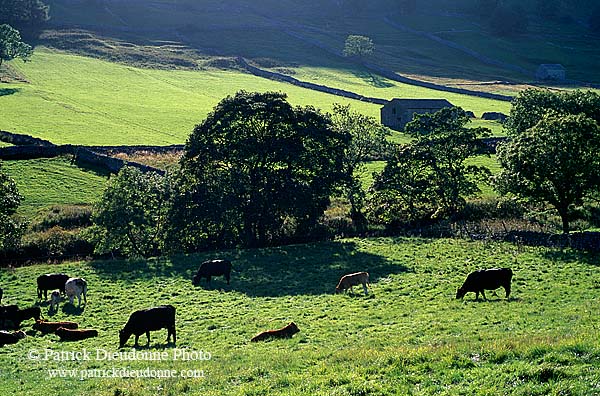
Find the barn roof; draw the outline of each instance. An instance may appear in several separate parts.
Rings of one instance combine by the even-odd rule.
[[[387,104],[397,104],[407,108],[438,108],[451,107],[453,106],[448,100],[444,99],[404,99],[394,98]]]

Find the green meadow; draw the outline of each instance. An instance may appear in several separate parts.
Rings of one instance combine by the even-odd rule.
[[[81,328],[97,328],[99,337],[79,342],[59,342],[55,335],[43,336],[30,329],[30,321],[23,324],[29,336],[18,343],[0,348],[0,380],[5,394],[190,395],[592,395],[600,394],[599,292],[597,255],[505,244],[442,239],[375,238],[218,253],[235,263],[230,286],[221,278],[213,278],[212,286],[192,287],[190,279],[201,261],[216,254],[185,256],[145,261],[98,261],[36,266],[0,271],[0,283],[5,291],[4,304],[36,305],[36,276],[50,271],[85,277],[89,284],[88,303],[80,309],[64,301],[55,315],[50,314],[47,301],[40,304],[44,316],[49,319],[77,321]],[[166,330],[151,333],[152,341],[147,349],[145,336],[140,337],[140,352],[167,352],[163,361],[106,361],[104,353],[118,352],[118,332],[133,310],[167,303],[177,307],[177,348],[190,352],[210,352],[210,360],[190,361],[174,360],[175,346],[165,344]],[[462,300],[455,300],[455,292],[469,272],[480,267],[511,267],[515,273],[510,299],[505,299],[502,288],[496,296],[488,292],[488,301],[475,301],[471,292]],[[108,370],[117,369],[197,371],[202,378],[136,378],[127,380],[108,378],[80,378],[86,373],[54,370]],[[363,270],[370,271],[372,292],[366,297],[357,287],[354,294],[336,295],[333,290],[341,274]],[[301,331],[291,339],[249,343],[250,338],[262,330],[278,328],[294,320]],[[60,352],[85,350],[93,353],[89,361],[76,361],[38,358]],[[121,352],[132,352],[133,337]]]
[[[30,217],[35,214],[38,210],[54,204],[88,204],[96,202],[102,194],[108,177],[89,170],[82,169],[71,163],[68,157],[59,157],[51,159],[41,159],[10,161],[3,161],[3,170],[16,181],[19,192],[24,198],[18,210],[19,214]]]
[[[183,143],[195,125],[201,122],[221,99],[242,89],[250,91],[282,91],[288,94],[290,102],[296,105],[311,105],[329,112],[333,103],[350,103],[355,110],[379,118],[380,106],[343,98],[257,77],[236,71],[210,70],[195,71],[185,70],[161,70],[143,69],[39,48],[29,63],[15,61],[10,64],[30,82],[6,84],[12,93],[0,97],[3,112],[0,121],[0,129],[41,137],[58,144],[110,145]],[[479,116],[484,111],[508,111],[508,103],[445,93],[384,81],[379,88],[356,73],[319,69],[307,69],[298,78],[353,91],[365,95],[387,98],[406,97],[448,98],[452,103],[473,111]],[[501,133],[500,123],[476,120],[477,124],[491,128],[496,135]]]

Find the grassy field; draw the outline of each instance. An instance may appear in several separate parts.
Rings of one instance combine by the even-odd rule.
[[[6,394],[193,395],[592,395],[600,395],[600,373],[598,257],[574,252],[454,240],[396,239],[353,239],[313,245],[290,246],[273,249],[223,252],[222,256],[232,259],[235,267],[230,287],[221,279],[213,279],[213,287],[192,287],[190,279],[199,262],[209,256],[193,256],[147,261],[98,261],[0,271],[0,283],[5,290],[4,302],[30,306],[36,302],[35,277],[46,272],[64,272],[86,278],[89,284],[88,303],[82,310],[63,302],[57,314],[51,316],[46,302],[41,304],[44,316],[56,320],[74,320],[83,328],[97,328],[100,337],[80,342],[60,343],[55,335],[42,336],[30,330],[27,339],[0,349],[0,380]],[[150,348],[141,347],[141,352],[166,352],[163,361],[106,361],[103,351],[118,352],[118,332],[132,310],[168,303],[177,307],[178,351],[164,342],[166,330],[153,334]],[[481,267],[511,267],[515,273],[510,300],[487,293],[489,300],[476,302],[470,293],[461,302],[453,297],[467,273]],[[203,378],[133,379],[81,378],[81,372],[57,372],[51,370],[109,370],[113,368],[148,369],[203,370]],[[369,297],[332,294],[335,285],[341,274],[361,270],[370,271],[373,292]],[[259,331],[280,327],[293,320],[302,331],[290,340],[249,343],[249,339]],[[51,352],[80,351],[84,348],[92,353],[89,362],[34,359]],[[173,360],[180,350],[209,352],[212,359],[200,361]],[[74,377],[49,379],[49,374]],[[131,339],[122,351],[131,352]]]
[[[196,124],[200,123],[221,99],[242,89],[250,91],[282,91],[288,93],[290,102],[297,105],[313,105],[326,111],[331,109],[333,103],[350,103],[358,111],[375,116],[379,114],[379,106],[342,98],[260,78],[234,71],[186,71],[141,69],[84,57],[38,49],[30,62],[26,63],[16,61],[11,64],[27,77],[29,84],[7,84],[7,88],[16,89],[13,94],[0,97],[3,113],[0,119],[0,129],[45,138],[55,143],[67,143],[89,145],[166,144],[183,143]],[[26,118],[23,114],[33,115]]]
[[[70,163],[70,159],[65,157],[60,157],[52,159],[43,159],[12,161],[3,161],[3,170],[15,180],[19,191],[24,198],[19,209],[20,214],[29,217],[38,210],[53,204],[66,204],[93,203],[100,197],[106,184],[107,177],[78,167]]]

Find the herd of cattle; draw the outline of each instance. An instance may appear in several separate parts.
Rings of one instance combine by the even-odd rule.
[[[67,321],[53,322],[42,319],[40,306],[21,309],[16,305],[0,306],[0,346],[16,343],[27,335],[20,328],[23,321],[34,318],[33,329],[45,334],[55,333],[62,341],[77,341],[98,336],[97,329],[79,329],[77,323]],[[139,337],[145,333],[148,345],[150,344],[150,331],[167,329],[167,343],[176,343],[176,329],[175,324],[176,308],[170,305],[164,305],[132,312],[124,327],[119,332],[119,347],[123,348],[131,336],[135,336],[134,346],[138,346]],[[50,312],[56,312],[63,295],[69,299],[70,304],[74,305],[74,297],[78,298],[79,308],[81,304],[81,295],[87,305],[87,282],[82,278],[72,278],[65,274],[47,274],[37,277],[37,292],[38,300],[48,301],[48,291],[50,291]],[[457,299],[463,298],[467,292],[474,292],[478,301],[480,292],[485,300],[484,290],[495,290],[503,286],[508,300],[511,290],[512,270],[508,268],[493,268],[495,269],[480,270],[470,273],[455,295]],[[196,287],[204,277],[209,285],[212,277],[224,276],[228,285],[230,282],[232,265],[229,260],[218,259],[203,262],[191,281]],[[369,276],[368,272],[358,272],[342,276],[335,289],[336,294],[349,290],[353,294],[352,286],[363,286],[364,294],[368,296]],[[271,338],[289,338],[300,331],[295,323],[292,322],[282,328],[275,330],[268,330],[258,334],[251,339],[252,342],[265,340]],[[0,287],[0,305],[3,295],[3,289]]]

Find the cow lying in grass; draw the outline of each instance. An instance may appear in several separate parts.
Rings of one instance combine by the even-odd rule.
[[[47,300],[47,291],[52,290],[58,289],[61,293],[65,294],[65,285],[67,281],[70,277],[68,275],[60,273],[56,274],[48,274],[42,275],[37,278],[37,287],[38,299],[41,300],[42,298],[42,292],[44,295],[44,300]]]
[[[232,266],[231,262],[229,260],[220,259],[208,260],[202,263],[192,281],[193,285],[198,286],[202,278],[206,278],[209,285],[210,285],[212,275],[213,276],[224,276],[226,280],[228,285],[230,284],[230,277]]]
[[[20,328],[22,322],[28,319],[40,320],[41,316],[41,309],[38,307],[33,307],[20,310],[15,304],[10,306],[5,306],[0,309],[0,326],[4,329],[16,329]]]
[[[81,295],[83,295],[85,304],[87,305],[87,300],[86,296],[87,292],[87,283],[85,279],[81,278],[69,278],[66,283],[64,287],[65,293],[69,299],[69,303],[73,305],[74,301],[74,297],[78,297],[78,306],[81,306]]]
[[[21,331],[11,332],[1,330],[0,333],[0,346],[3,346],[9,344],[15,344],[21,339],[25,338],[26,336],[25,332]]]
[[[54,333],[60,337],[60,341],[78,341],[98,336],[98,331],[93,329],[68,329],[63,327],[59,327]]]
[[[292,322],[282,328],[275,330],[268,330],[260,333],[255,336],[251,339],[251,342],[256,342],[265,340],[271,338],[291,338],[292,336],[300,331],[296,324]]]
[[[366,296],[368,292],[367,286],[370,286],[369,281],[369,274],[366,272],[359,272],[342,276],[336,288],[336,293],[345,292],[348,288],[353,293],[352,287],[355,286],[362,285]]]
[[[135,335],[135,346],[137,347],[140,334],[146,333],[148,346],[150,343],[150,331],[154,331],[166,328],[168,332],[166,343],[168,343],[171,336],[173,336],[173,344],[176,344],[176,336],[175,321],[176,309],[170,305],[156,307],[135,311],[130,316],[125,326],[119,333],[120,342],[119,347],[122,348],[126,343],[132,334]]]
[[[71,329],[72,330],[78,328],[78,324],[74,322],[63,321],[57,322],[51,322],[43,320],[37,320],[35,324],[33,325],[33,329],[37,330],[45,334],[53,333],[59,328]]]
[[[467,292],[476,292],[476,299],[477,301],[480,293],[482,294],[484,300],[487,300],[483,290],[495,290],[502,286],[505,290],[507,299],[508,299],[511,291],[511,281],[513,274],[512,270],[508,268],[492,268],[494,269],[479,270],[469,274],[461,287],[457,289],[456,299],[462,299]]]

